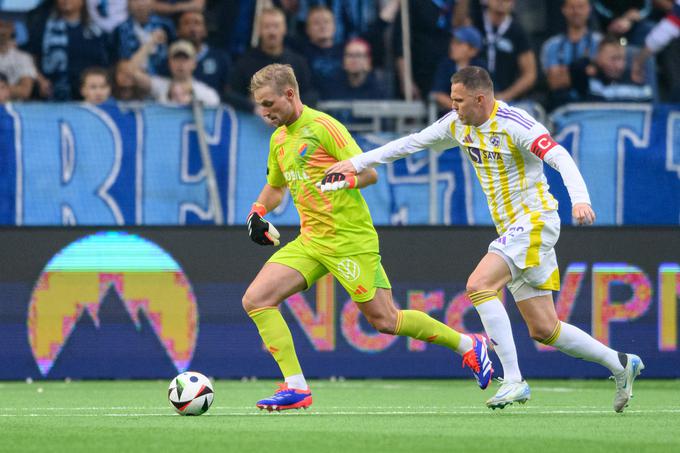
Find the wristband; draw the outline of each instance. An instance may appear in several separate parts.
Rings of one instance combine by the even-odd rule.
[[[253,202],[251,209],[251,213],[256,212],[260,217],[264,217],[266,215],[267,211],[266,207],[261,203],[257,202],[255,202],[254,204]]]

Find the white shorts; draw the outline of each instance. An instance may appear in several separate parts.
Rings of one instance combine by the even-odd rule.
[[[533,212],[520,217],[498,238],[489,245],[488,251],[502,257],[510,268],[512,279],[507,285],[516,302],[533,297],[549,294],[560,289],[560,278],[554,246],[559,238],[560,226],[560,220],[556,210],[548,212]]]

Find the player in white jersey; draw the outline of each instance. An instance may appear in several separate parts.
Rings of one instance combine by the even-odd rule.
[[[487,71],[470,65],[453,75],[451,89],[452,111],[423,130],[347,160],[336,163],[328,169],[328,173],[354,173],[379,164],[391,162],[424,149],[443,150],[459,146],[465,151],[475,170],[486,197],[499,237],[490,244],[486,254],[469,277],[466,289],[495,348],[504,369],[504,379],[496,395],[487,401],[487,406],[494,409],[516,402],[526,402],[530,397],[529,385],[522,379],[508,315],[498,297],[498,292],[505,284],[511,292],[532,338],[572,356],[595,362],[607,367],[614,374],[617,389],[613,406],[620,413],[631,398],[633,381],[645,366],[637,355],[620,353],[602,344],[580,329],[558,319],[552,299],[552,291],[559,290],[560,281],[554,247],[559,236],[560,224],[556,201],[550,193],[543,171],[543,161],[559,171],[571,198],[573,219],[580,225],[591,225],[595,219],[585,183],[575,163],[567,151],[552,139],[546,128],[522,109],[512,107],[494,98],[493,84]],[[322,190],[336,190],[345,188],[342,183],[321,184]]]

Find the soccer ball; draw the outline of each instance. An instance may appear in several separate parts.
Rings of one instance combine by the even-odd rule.
[[[175,411],[181,415],[200,415],[206,412],[212,403],[214,395],[212,384],[207,377],[200,373],[188,371],[180,374],[172,379],[168,391],[168,398]]]

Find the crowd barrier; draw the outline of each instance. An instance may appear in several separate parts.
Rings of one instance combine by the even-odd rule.
[[[190,108],[144,105],[106,104],[98,107],[81,104],[25,104],[0,105],[0,225],[181,225],[214,224],[216,218],[199,149],[194,118]],[[680,105],[604,104],[569,105],[549,117],[556,138],[572,153],[586,180],[600,225],[679,225],[680,219]],[[440,154],[436,174],[431,176],[427,151],[379,168],[380,181],[363,191],[377,225],[421,225],[430,223],[430,177],[437,178],[437,225],[491,225],[487,204],[471,166],[457,148]],[[259,118],[224,107],[204,111],[206,138],[215,171],[215,182],[226,225],[241,224],[265,181],[267,155],[271,131]],[[570,203],[559,174],[545,166],[551,188],[560,203],[560,214],[565,224],[571,222]],[[295,225],[299,217],[288,197],[270,216],[277,225]],[[395,138],[393,134],[356,134],[358,144],[366,151]]]
[[[256,328],[240,306],[243,293],[273,249],[252,244],[243,227],[43,228],[0,228],[0,333],[0,379],[168,378],[187,368],[220,378],[277,377],[279,373],[274,361],[263,347]],[[557,246],[563,290],[555,296],[559,317],[581,328],[617,350],[638,353],[646,363],[645,377],[680,378],[678,342],[678,298],[680,294],[680,257],[677,246],[677,228],[564,228]],[[343,289],[327,276],[309,290],[286,299],[281,309],[292,330],[301,363],[308,377],[470,377],[450,350],[410,339],[380,334],[370,327]],[[422,310],[462,332],[482,331],[481,323],[464,290],[467,277],[496,235],[491,227],[450,227],[388,228],[379,228],[384,266],[392,283],[395,302],[401,307]],[[600,366],[566,356],[531,340],[509,293],[501,293],[512,323],[522,369],[526,377],[605,378],[609,373]],[[284,243],[296,235],[294,228],[281,228]]]

